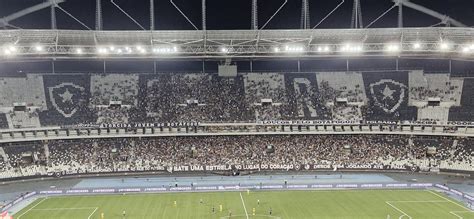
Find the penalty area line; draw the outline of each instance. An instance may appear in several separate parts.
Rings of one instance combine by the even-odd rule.
[[[19,219],[27,213],[33,209],[47,199],[47,197],[44,198],[33,206],[24,212],[20,215],[19,215],[17,219]]]
[[[411,219],[413,218],[406,213],[401,210],[392,204],[388,201],[386,201],[386,204],[390,205],[391,207],[401,213],[403,214],[398,218],[400,219],[406,216],[407,217],[410,219]]]
[[[430,190],[427,190],[434,195],[435,195],[441,198],[458,206],[466,210],[468,210],[468,212],[474,212],[472,209],[467,208],[467,207],[462,205],[447,198]]]
[[[89,215],[87,219],[90,219],[98,209],[98,207],[96,207],[93,212]]]

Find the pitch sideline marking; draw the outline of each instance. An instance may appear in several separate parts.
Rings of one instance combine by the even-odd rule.
[[[449,213],[454,215],[458,217],[459,219],[463,219],[463,217],[455,213],[474,213],[474,211],[450,211]]]
[[[95,209],[98,207],[81,207],[79,208],[50,208],[36,209],[32,209],[32,211],[47,211],[64,210],[84,210],[91,209]]]
[[[244,200],[242,196],[242,195],[241,191],[240,194],[239,192],[242,203],[246,216],[247,219],[249,219],[248,213],[246,208]]]
[[[403,214],[403,215],[400,216],[399,219],[404,218],[402,217],[406,216],[410,219],[412,219],[411,215],[410,217],[409,215],[398,208],[396,207],[388,201],[386,201],[386,204],[390,205],[391,207]]]
[[[448,213],[455,215],[457,217],[459,218],[457,219],[463,219],[463,217],[459,215],[452,211],[451,211]]]
[[[445,200],[463,208],[464,209],[468,210],[468,212],[474,212],[474,211],[470,209],[465,206],[462,205],[447,198],[438,194],[437,193],[430,190],[427,190],[431,193],[435,195],[444,199]]]
[[[280,217],[267,215],[256,214],[255,216],[262,217],[264,217],[276,219],[281,219]],[[224,216],[222,217],[219,218],[222,219],[231,218],[228,216]],[[244,215],[234,215],[231,217],[237,217],[242,216]]]
[[[437,200],[432,200],[430,201],[388,201],[386,202],[395,203],[445,203],[449,201]]]
[[[29,209],[21,214],[22,215],[19,215],[17,219],[19,219],[28,212],[30,211],[41,203],[47,199],[47,197],[46,197],[40,201],[33,206]]]

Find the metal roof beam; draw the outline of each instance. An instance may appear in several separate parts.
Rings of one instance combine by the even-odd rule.
[[[24,9],[7,16],[0,19],[0,27],[4,27],[9,25],[10,22],[19,18],[35,12],[49,7],[57,5],[57,4],[65,2],[65,0],[49,0],[49,1]]]
[[[447,24],[451,24],[458,27],[466,27],[468,26],[446,15],[444,15],[431,9],[425,7],[411,2],[408,0],[391,0],[395,3],[398,4],[402,4],[407,7],[421,12],[436,18],[440,19],[443,23]]]

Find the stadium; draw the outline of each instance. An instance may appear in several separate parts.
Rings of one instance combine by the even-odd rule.
[[[469,0],[446,1],[438,0],[246,0],[236,1],[202,0],[0,0],[0,160],[0,219],[136,219],[147,218],[182,219],[317,219],[321,218],[400,219],[474,219],[474,53],[473,2]]]

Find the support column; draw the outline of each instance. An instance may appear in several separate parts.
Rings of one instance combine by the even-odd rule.
[[[403,4],[399,2],[398,5],[398,26],[399,28],[403,28],[404,24],[403,23]]]
[[[55,30],[56,28],[57,30],[57,25],[56,12],[55,10],[56,6],[57,5],[53,4],[50,6],[51,20],[51,29]]]
[[[102,12],[101,0],[96,0],[96,30],[103,30]]]
[[[301,20],[300,28],[303,29],[309,29],[310,27],[310,21],[309,4],[309,0],[302,0]]]
[[[150,0],[150,30],[155,30],[155,17],[154,4],[154,0]]]
[[[206,31],[207,30],[206,19],[206,0],[202,0],[202,30]]]
[[[258,30],[258,0],[252,0],[252,6],[251,23],[251,29],[256,30]]]

